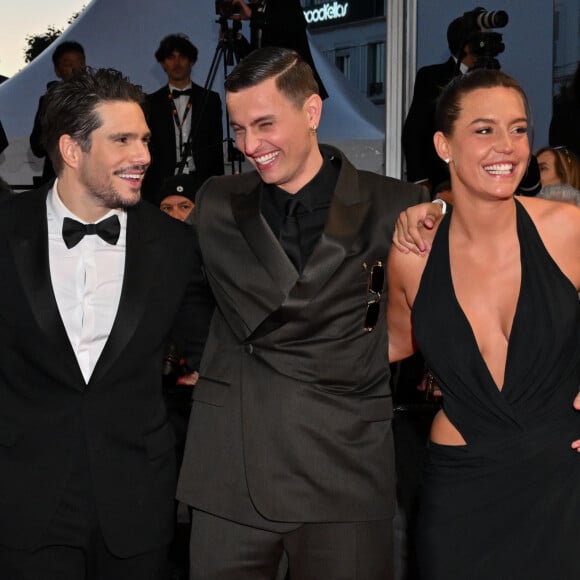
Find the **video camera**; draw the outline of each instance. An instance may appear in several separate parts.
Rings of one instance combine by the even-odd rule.
[[[231,18],[235,15],[240,14],[240,7],[231,0],[215,0],[215,7],[216,15],[227,18]]]
[[[481,7],[478,7],[471,11],[463,14],[462,21],[462,26],[464,33],[464,40],[462,48],[468,46],[472,54],[476,55],[476,61],[472,68],[479,68],[500,69],[500,64],[496,57],[505,50],[505,45],[501,34],[489,30],[495,28],[502,28],[507,25],[509,18],[507,12],[502,10],[492,11],[488,11]]]

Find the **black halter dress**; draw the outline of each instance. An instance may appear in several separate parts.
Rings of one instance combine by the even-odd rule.
[[[580,384],[580,309],[577,291],[549,255],[530,217],[520,203],[515,200],[521,261],[521,286],[508,347],[504,385],[499,391],[480,353],[470,325],[457,300],[452,283],[448,239],[451,214],[440,224],[413,308],[413,327],[418,344],[443,393],[443,410],[464,438],[466,446],[429,445],[418,529],[417,547],[422,580],[580,580],[580,456],[569,444],[580,436],[580,413],[571,406]]]

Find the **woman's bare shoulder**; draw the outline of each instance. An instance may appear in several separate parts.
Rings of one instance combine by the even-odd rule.
[[[567,236],[571,236],[571,240],[580,237],[580,208],[574,204],[560,201],[552,201],[539,198],[525,197],[517,199],[524,207],[532,219],[539,231],[541,235],[556,235],[561,238]]]
[[[580,208],[573,204],[559,201],[552,201],[536,198],[523,198],[521,202],[532,219],[547,250],[568,278],[579,288],[580,284]]]

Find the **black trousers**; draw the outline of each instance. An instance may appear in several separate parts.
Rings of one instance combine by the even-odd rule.
[[[167,564],[167,548],[163,548],[128,558],[120,558],[111,553],[106,544],[100,529],[89,475],[88,462],[83,444],[79,444],[74,467],[59,505],[39,544],[30,549],[20,550],[0,546],[0,579],[5,580],[162,580]]]
[[[273,580],[278,577],[280,561],[285,553],[288,559],[288,579],[293,580],[393,580],[392,519],[364,522],[328,523],[306,523],[287,533],[276,533],[240,524],[194,509],[190,546],[190,580]]]

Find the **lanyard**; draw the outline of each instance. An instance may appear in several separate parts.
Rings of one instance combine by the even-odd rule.
[[[183,125],[192,107],[191,96],[188,101],[185,111],[181,120],[179,118],[179,114],[177,109],[175,103],[173,96],[171,92],[169,92],[168,97],[170,101],[172,108],[172,116],[176,127],[178,131],[179,139],[179,150],[182,156],[184,147],[183,138]]]

